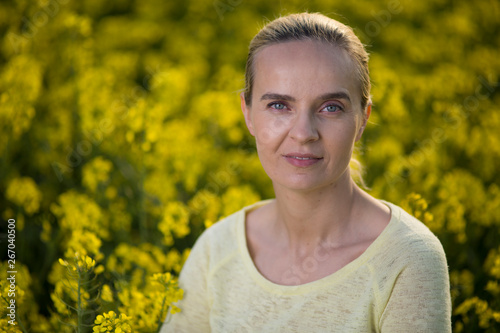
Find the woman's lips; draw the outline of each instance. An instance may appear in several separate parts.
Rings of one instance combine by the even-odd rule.
[[[287,162],[294,166],[299,167],[307,167],[315,164],[322,160],[322,157],[312,154],[292,153],[290,154],[283,155],[283,156]]]

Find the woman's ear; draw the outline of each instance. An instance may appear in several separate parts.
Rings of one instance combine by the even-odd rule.
[[[366,126],[371,113],[371,103],[369,103],[366,108],[365,114],[364,115],[362,124],[358,131],[357,135],[355,140],[356,142],[360,140]]]
[[[247,104],[246,105],[244,92],[241,92],[240,95],[241,108],[244,116],[246,125],[249,131],[252,136],[255,136],[253,126],[251,120],[251,111],[250,107]]]

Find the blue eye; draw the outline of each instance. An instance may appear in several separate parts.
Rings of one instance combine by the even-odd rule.
[[[268,106],[274,109],[278,110],[282,110],[286,108],[286,105],[282,103],[277,102],[273,102],[268,105]]]
[[[325,106],[324,109],[325,110],[329,113],[331,113],[343,110],[339,106],[332,104]]]

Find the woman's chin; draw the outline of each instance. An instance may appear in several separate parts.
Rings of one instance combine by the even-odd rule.
[[[284,189],[303,192],[308,192],[320,188],[329,184],[326,180],[321,181],[315,177],[310,177],[310,175],[303,175],[295,176],[284,179],[279,179],[272,182],[276,190],[277,186]]]
[[[348,184],[350,179],[350,174],[346,168],[346,172],[339,175],[331,175],[326,178],[324,173],[300,173],[285,175],[279,175],[275,177],[271,177],[275,191],[277,188],[303,192],[309,192],[317,190],[332,190],[338,187],[343,187],[342,184]]]

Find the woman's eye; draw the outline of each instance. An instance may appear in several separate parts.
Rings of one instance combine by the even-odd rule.
[[[281,110],[285,109],[286,108],[285,104],[281,103],[273,102],[274,103],[270,103],[269,106],[274,109]]]
[[[337,112],[342,110],[341,107],[340,107],[336,105],[328,105],[323,109],[330,113]]]

